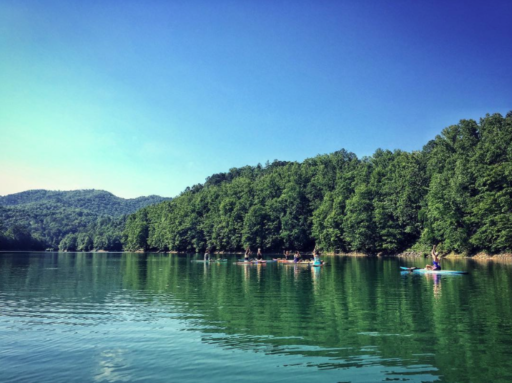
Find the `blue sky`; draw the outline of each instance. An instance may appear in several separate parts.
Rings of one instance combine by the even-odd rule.
[[[465,118],[479,119],[487,113],[512,111],[512,1],[255,1],[46,1],[0,0],[0,164],[1,170],[0,195],[38,188],[66,190],[87,188],[104,189],[126,198],[152,194],[171,196],[215,173],[276,159],[297,161],[344,148],[360,156],[371,155],[377,148],[418,150],[445,127]]]

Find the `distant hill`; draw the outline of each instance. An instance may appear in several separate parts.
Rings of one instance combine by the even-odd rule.
[[[120,198],[107,191],[99,190],[54,191],[44,190],[31,190],[0,197],[0,205],[9,206],[26,207],[33,208],[39,205],[44,205],[65,208],[82,209],[92,213],[103,215],[109,215],[114,217],[132,213],[143,207],[171,199],[153,195],[129,199]]]
[[[119,220],[125,215],[133,213],[142,208],[171,199],[153,195],[131,199],[120,198],[107,191],[97,190],[58,191],[38,190],[32,190],[23,192],[0,197],[0,232],[8,233],[12,237],[22,228],[23,234],[28,230],[32,236],[48,246],[56,248],[64,237],[68,234],[86,231],[88,227],[100,220],[108,219]]]

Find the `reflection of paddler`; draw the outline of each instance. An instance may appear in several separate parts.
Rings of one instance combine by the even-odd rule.
[[[250,276],[250,264],[245,264],[243,268],[243,272],[244,280],[248,280]]]
[[[294,277],[295,281],[297,281],[297,277],[298,277],[300,273],[302,268],[296,265],[293,266],[294,271],[293,274],[294,272]]]
[[[319,285],[319,281],[320,267],[313,267],[311,271],[312,278],[313,284],[313,289],[316,294],[318,291]]]
[[[433,275],[434,283],[434,289],[433,287],[435,297],[438,298],[441,293],[441,275],[437,274],[435,274]]]
[[[432,279],[433,283],[433,289],[434,297],[438,299],[441,294],[441,275],[436,273],[425,273],[425,276],[427,280],[428,280]]]

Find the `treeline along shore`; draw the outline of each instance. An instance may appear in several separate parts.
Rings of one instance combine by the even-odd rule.
[[[420,150],[411,152],[378,149],[372,156],[360,158],[345,150],[296,162],[275,161],[261,165],[236,168],[207,178],[205,183],[192,186],[173,199],[141,208],[134,213],[103,223],[98,221],[83,230],[68,233],[60,242],[59,249],[68,251],[97,249],[110,250],[109,241],[125,251],[202,252],[208,247],[211,251],[238,252],[247,246],[278,254],[285,250],[312,250],[315,246],[325,253],[358,253],[374,255],[423,254],[435,243],[443,254],[473,255],[478,253],[506,254],[512,251],[512,111],[504,117],[499,114],[487,115],[479,121],[465,120],[446,128]],[[111,239],[104,238],[105,232],[110,233]]]

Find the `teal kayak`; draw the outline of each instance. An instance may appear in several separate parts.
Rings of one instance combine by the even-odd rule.
[[[400,267],[402,270],[411,272],[427,274],[440,274],[444,275],[455,274],[467,274],[469,273],[465,271],[445,270],[431,270],[412,267],[411,268],[405,267]]]

